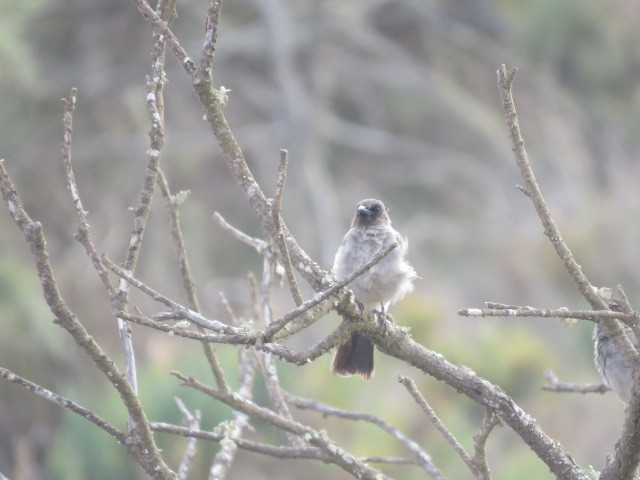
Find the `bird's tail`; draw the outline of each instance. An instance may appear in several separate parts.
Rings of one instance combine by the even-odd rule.
[[[332,373],[343,376],[360,375],[365,379],[370,380],[373,374],[374,366],[374,350],[372,342],[365,336],[359,333],[354,332],[349,340],[339,346],[334,357],[331,368]]]

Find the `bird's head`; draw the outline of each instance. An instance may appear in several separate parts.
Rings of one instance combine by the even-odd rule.
[[[387,213],[387,210],[382,202],[376,199],[365,199],[357,204],[355,215],[352,223],[352,227],[359,228],[382,225],[389,225],[391,222]]]

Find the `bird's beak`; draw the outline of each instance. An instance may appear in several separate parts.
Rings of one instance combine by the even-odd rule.
[[[359,205],[357,209],[358,214],[369,216],[371,216],[373,212],[362,205]]]

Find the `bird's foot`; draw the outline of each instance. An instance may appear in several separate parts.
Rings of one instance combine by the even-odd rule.
[[[380,325],[384,330],[384,334],[386,334],[386,331],[389,325],[393,325],[395,323],[393,317],[387,313],[383,311],[374,310],[374,312]]]

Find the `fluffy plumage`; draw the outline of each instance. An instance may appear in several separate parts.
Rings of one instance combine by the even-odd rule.
[[[594,350],[596,367],[604,383],[624,402],[628,404],[632,395],[633,380],[632,379],[632,369],[625,357],[621,354],[608,333],[605,326],[601,324],[597,324],[593,335],[595,342]],[[624,325],[627,334],[632,342],[637,346],[637,341],[633,331]],[[613,303],[608,306],[614,311],[620,311],[619,305]]]
[[[366,311],[378,310],[385,311],[388,306],[403,298],[407,294],[413,290],[413,280],[417,278],[415,271],[407,262],[406,257],[408,245],[407,240],[392,228],[388,213],[383,203],[375,199],[367,199],[358,203],[351,227],[344,237],[341,245],[336,254],[333,267],[333,273],[338,280],[343,279],[359,267],[370,261],[374,255],[395,241],[399,245],[381,261],[351,283],[348,288],[352,289],[357,299],[364,307]],[[332,364],[332,372],[341,375],[349,375],[358,374],[369,380],[373,372],[373,346],[370,340],[361,334],[355,332],[350,339],[338,348]]]

